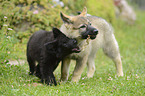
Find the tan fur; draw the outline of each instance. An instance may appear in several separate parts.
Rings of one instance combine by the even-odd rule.
[[[95,70],[95,64],[94,60],[98,49],[102,48],[105,54],[113,60],[116,66],[117,71],[117,75],[119,76],[123,76],[123,72],[121,59],[119,51],[119,48],[117,42],[113,33],[113,30],[110,24],[105,21],[104,19],[94,16],[85,17],[85,20],[80,20],[81,17],[83,17],[79,15],[77,16],[68,17],[72,19],[70,20],[75,20],[73,21],[74,23],[72,24],[68,23],[69,24],[64,23],[61,27],[60,30],[69,37],[77,39],[82,50],[80,53],[74,53],[68,56],[63,60],[61,72],[61,80],[66,81],[64,80],[68,80],[69,72],[70,60],[72,59],[76,60],[76,65],[73,73],[72,80],[72,81],[77,82],[80,78],[84,68],[87,65],[88,70],[87,75],[87,77],[93,77]],[[76,27],[81,25],[82,24],[87,23],[88,19],[90,23],[91,21],[92,26],[98,29],[99,33],[96,38],[96,39],[93,40],[83,39],[80,38],[81,34],[80,30],[74,30],[73,27]],[[76,25],[74,25],[75,22]]]

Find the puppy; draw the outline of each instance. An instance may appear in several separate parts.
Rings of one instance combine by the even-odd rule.
[[[77,45],[77,41],[75,39],[71,39],[67,37],[58,29],[57,28],[53,28],[53,31],[48,32],[43,30],[35,32],[30,38],[27,45],[27,60],[29,64],[30,70],[30,75],[34,74],[41,79],[41,82],[50,85],[54,84],[55,86],[57,85],[53,72],[56,68],[61,60],[66,56],[74,52],[77,53],[81,51]],[[38,62],[37,67],[36,65],[36,61]]]

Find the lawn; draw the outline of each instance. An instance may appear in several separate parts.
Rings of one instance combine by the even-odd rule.
[[[110,95],[121,96],[145,96],[145,22],[145,12],[139,11],[137,11],[137,20],[135,24],[131,26],[124,23],[119,20],[118,19],[118,23],[113,25],[115,31],[115,35],[118,42],[119,43],[120,51],[122,58],[123,67],[124,75],[123,77],[117,77],[114,63],[107,57],[103,54],[102,50],[99,51],[96,58],[96,70],[93,78],[87,78],[86,75],[87,68],[85,68],[80,81],[76,83],[71,82],[72,73],[74,68],[74,62],[71,64],[69,80],[68,82],[61,82],[60,85],[56,86],[48,86],[40,83],[38,78],[34,76],[30,76],[28,75],[28,71],[29,71],[27,62],[24,64],[14,65],[6,64],[8,65],[2,64],[0,66],[0,95],[3,96],[106,96]],[[55,75],[58,82],[60,78],[60,64],[59,66],[55,72]],[[22,57],[26,60],[25,55],[25,51],[22,51],[20,55],[23,55],[19,57]],[[22,45],[26,47],[26,44]]]

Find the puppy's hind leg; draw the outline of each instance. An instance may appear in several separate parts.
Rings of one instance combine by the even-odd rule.
[[[29,50],[27,48],[27,54],[26,52],[27,56],[27,60],[29,65],[29,71],[30,69],[29,75],[33,75],[35,70],[35,59],[34,61],[30,54]]]
[[[41,78],[40,65],[39,63],[36,67],[36,71],[35,75],[39,78]]]
[[[35,70],[35,61],[30,58],[27,58],[27,60],[29,64],[29,68],[30,70],[29,75],[33,75]]]
[[[119,76],[123,76],[123,71],[121,58],[119,50],[118,44],[113,34],[111,36],[113,37],[109,37],[109,39],[105,41],[105,43],[103,49],[104,53],[114,61],[116,68],[118,77]]]

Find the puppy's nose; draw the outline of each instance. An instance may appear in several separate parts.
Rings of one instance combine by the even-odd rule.
[[[93,32],[96,36],[98,34],[98,30],[94,30]]]

